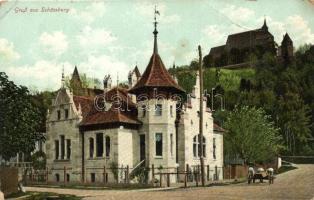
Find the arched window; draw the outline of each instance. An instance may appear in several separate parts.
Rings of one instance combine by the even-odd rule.
[[[106,157],[110,157],[110,145],[111,147],[110,142],[110,137],[108,136],[107,135],[105,139],[106,151]]]
[[[193,156],[196,157],[200,157],[201,155],[201,149],[200,142],[201,144],[200,138],[201,140],[200,135],[196,135],[195,137],[194,135],[193,142]],[[203,137],[203,157],[206,157],[206,140],[204,136]]]
[[[93,138],[89,138],[89,157],[92,158],[94,157],[94,139]]]

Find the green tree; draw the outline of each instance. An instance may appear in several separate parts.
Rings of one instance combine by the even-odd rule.
[[[229,131],[224,135],[225,144],[226,148],[225,151],[230,154],[237,155],[241,158],[247,163],[252,162],[265,162],[271,160],[279,151],[281,147],[281,137],[279,134],[278,129],[275,128],[273,123],[270,122],[270,118],[262,109],[252,108],[245,106],[241,107],[236,107],[233,111],[228,114],[227,120],[224,125],[224,128]]]
[[[19,86],[15,85],[13,81],[8,80],[8,76],[4,72],[0,72],[0,139],[0,155],[6,160],[11,159],[9,158],[16,156],[18,152],[28,153],[32,152],[35,148],[35,142],[43,139],[43,135],[40,133],[38,131],[40,123],[40,115],[38,109],[34,105],[31,99],[31,96],[27,88],[23,86]]]

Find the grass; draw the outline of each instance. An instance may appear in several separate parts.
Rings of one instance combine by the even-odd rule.
[[[42,192],[44,193],[38,192],[30,192],[22,193],[24,192],[19,192],[7,196],[6,199],[9,198],[16,199],[14,198],[25,197],[22,199],[27,200],[79,200],[82,198],[72,195],[65,195],[52,193]]]
[[[35,192],[37,193],[32,193],[28,198],[27,196],[26,200],[78,200],[82,199],[82,198],[72,195],[57,194],[53,193],[45,193],[47,192],[41,193],[39,193]]]
[[[33,187],[52,188],[57,188],[76,189],[95,190],[131,190],[142,189],[155,188],[153,185],[149,184],[107,184],[92,185],[88,184],[69,184],[67,185],[29,185],[30,187],[35,186]]]
[[[297,167],[291,166],[282,166],[278,169],[277,173],[279,174],[284,173],[288,171],[290,171],[296,169],[297,169]]]
[[[251,68],[237,69],[232,70],[230,69],[220,69],[219,78],[219,82],[217,79],[216,68],[206,68],[204,72],[204,88],[208,90],[209,91],[211,91],[211,88],[216,86],[217,85],[221,85],[225,91],[238,91],[240,84],[241,79],[253,79],[255,75],[255,70]],[[176,72],[177,78],[178,76],[179,83],[187,92],[191,92],[195,83],[195,75],[196,71],[194,69],[194,71],[189,69],[185,69],[183,70],[179,70]]]

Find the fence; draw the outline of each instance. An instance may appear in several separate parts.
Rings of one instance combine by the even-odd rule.
[[[35,170],[31,169],[24,177],[25,184],[47,184],[51,183],[58,184],[64,184],[64,185],[76,183],[83,184],[105,185],[124,184],[142,184],[157,187],[161,187],[165,186],[169,187],[171,183],[182,184],[186,187],[190,184],[198,186],[201,180],[200,165],[189,166],[188,163],[183,171],[178,167],[173,167],[169,168],[150,166],[152,167],[130,168],[128,165],[124,167],[88,167],[84,168],[84,176],[82,176],[82,172],[77,172],[70,167],[56,168],[41,170]],[[219,180],[223,172],[223,168],[219,167],[211,167],[207,164],[205,167],[205,180],[206,182]],[[77,179],[72,178],[70,177],[75,174]]]
[[[314,164],[314,156],[281,156],[282,160],[285,161],[294,163],[299,164]]]
[[[226,166],[225,166],[223,170],[224,170],[224,179],[233,179],[242,178],[247,176],[248,168],[248,166],[246,165],[228,165]]]
[[[172,181],[170,180],[177,180],[174,182],[179,183],[184,183],[184,187],[186,187],[190,184],[196,185],[194,186],[199,186],[199,185],[201,181],[201,169],[200,165],[195,165],[189,166],[189,164],[186,164],[185,169],[184,171],[180,171],[179,168],[167,168],[165,169],[169,171],[167,172],[163,172],[164,168],[160,171],[156,173],[155,174],[154,165],[152,165],[152,174],[153,180],[155,180],[157,175],[159,183],[159,187],[163,187],[165,185],[168,187],[170,187]],[[223,168],[215,166],[217,167],[212,168],[211,169],[209,165],[206,165],[204,171],[205,181],[207,182],[214,181],[218,181],[221,173],[223,172]]]

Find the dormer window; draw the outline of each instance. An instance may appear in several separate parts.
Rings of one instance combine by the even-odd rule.
[[[155,107],[155,115],[157,116],[161,116],[162,114],[162,105],[160,104],[156,104]]]
[[[61,118],[61,111],[59,109],[57,112],[57,119],[60,120]]]
[[[69,114],[69,110],[67,109],[63,110],[65,111],[65,119],[68,119]]]

